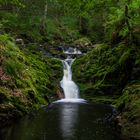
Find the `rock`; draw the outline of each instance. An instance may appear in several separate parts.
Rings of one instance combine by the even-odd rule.
[[[59,99],[61,99],[65,98],[62,88],[59,86],[57,92],[56,93]]]

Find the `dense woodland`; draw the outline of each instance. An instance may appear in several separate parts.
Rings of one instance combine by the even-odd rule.
[[[53,57],[62,57],[60,46],[72,46],[80,48],[88,53],[84,56],[82,56],[75,61],[73,66],[74,78],[75,82],[77,82],[80,88],[81,96],[86,99],[93,102],[101,102],[114,105],[118,109],[119,113],[116,119],[120,126],[121,126],[122,134],[128,136],[129,138],[140,139],[140,0],[0,0],[0,120],[4,125],[7,124],[8,120],[15,119],[22,116],[27,113],[32,109],[37,109],[41,105],[46,104],[50,101],[56,100],[61,91],[59,83],[62,77],[62,66],[61,62]]]

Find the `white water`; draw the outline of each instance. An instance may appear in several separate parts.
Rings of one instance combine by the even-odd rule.
[[[71,68],[72,64],[73,63],[75,59],[70,58],[66,58],[68,59],[62,60],[63,66],[63,71],[64,73],[63,78],[60,83],[64,93],[65,97],[65,99],[78,99],[79,97],[79,89],[77,85],[76,85],[74,81],[72,81],[72,72]]]
[[[71,48],[63,52],[67,55],[67,59],[63,60],[61,60],[63,65],[63,77],[61,81],[60,80],[60,84],[63,90],[65,98],[57,101],[55,102],[81,102],[85,103],[86,102],[85,100],[80,98],[79,93],[79,89],[75,82],[72,79],[72,71],[71,67],[73,63],[76,60],[72,58],[71,59],[71,54],[81,54],[81,51],[80,51],[76,49]]]
[[[69,49],[65,51],[65,50],[62,51],[66,54],[82,54],[82,52],[76,48],[69,48]]]

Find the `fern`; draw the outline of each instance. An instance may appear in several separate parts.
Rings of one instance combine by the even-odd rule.
[[[131,53],[131,49],[129,49],[123,53],[119,60],[119,65],[124,65],[124,64],[126,61],[126,59],[127,61],[129,57],[130,59]]]
[[[119,33],[119,35],[123,37],[128,36],[126,35],[130,32],[129,31],[128,27],[125,26]]]

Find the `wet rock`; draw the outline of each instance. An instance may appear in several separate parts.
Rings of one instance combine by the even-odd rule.
[[[65,98],[65,96],[62,88],[59,86],[56,93],[59,99],[61,99]]]

